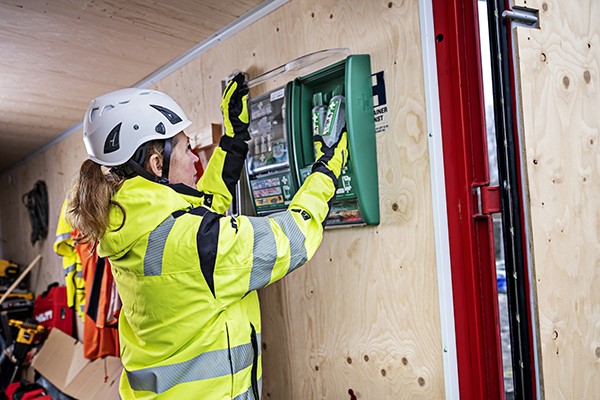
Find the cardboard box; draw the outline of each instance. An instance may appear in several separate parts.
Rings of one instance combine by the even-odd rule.
[[[64,393],[74,398],[82,400],[119,399],[118,389],[122,366],[119,357],[108,357],[91,361],[83,357],[83,344],[58,329],[52,329],[40,351],[33,360],[32,367]]]

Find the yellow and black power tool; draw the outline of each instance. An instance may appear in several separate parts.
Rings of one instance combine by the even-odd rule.
[[[15,263],[11,261],[3,259],[0,259],[0,278],[8,278],[12,279],[16,278],[19,274],[19,266]]]
[[[13,319],[8,319],[8,328],[6,331],[10,339],[6,342],[12,344],[4,350],[4,352],[10,362],[14,363],[14,370],[9,382],[13,381],[19,368],[25,359],[28,353],[34,345],[40,343],[43,338],[43,334],[45,331],[45,327],[35,322],[24,321]],[[17,333],[16,338],[12,339],[10,333],[11,327],[17,329]],[[4,321],[6,321],[4,314],[3,316]]]
[[[29,322],[13,319],[9,319],[9,326],[16,327],[18,330],[17,338],[15,339],[15,343],[30,346],[33,344],[37,344],[41,339],[42,335],[45,331],[45,327],[35,322]]]

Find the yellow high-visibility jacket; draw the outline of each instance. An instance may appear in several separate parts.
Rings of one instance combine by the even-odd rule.
[[[85,283],[83,277],[82,264],[78,254],[75,249],[72,237],[72,228],[66,219],[66,212],[68,201],[66,198],[61,207],[56,230],[56,238],[53,246],[55,253],[62,257],[63,270],[67,294],[67,306],[75,309],[80,318],[84,317],[85,297]]]
[[[292,272],[312,257],[321,242],[324,223],[337,185],[337,178],[326,171],[313,173],[293,199],[287,211],[265,217],[223,216],[232,199],[231,192],[239,177],[247,149],[224,136],[198,185],[205,195],[182,185],[161,185],[137,176],[127,180],[112,198],[124,208],[112,207],[110,225],[99,246],[99,255],[108,257],[112,264],[114,277],[123,303],[119,324],[121,355],[124,371],[121,377],[120,393],[122,398],[217,399],[259,399],[261,387],[261,323],[257,289],[262,288]]]

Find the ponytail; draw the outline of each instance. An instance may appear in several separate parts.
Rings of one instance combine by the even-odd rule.
[[[100,165],[91,160],[86,160],[81,165],[78,177],[73,188],[72,193],[67,213],[67,218],[69,222],[74,229],[78,230],[81,236],[77,240],[78,242],[91,241],[96,244],[104,235],[109,225],[109,214],[111,206],[116,206],[120,208],[123,213],[123,224],[125,216],[122,206],[112,200],[112,196],[122,184],[123,179],[117,177],[113,174],[105,173]]]

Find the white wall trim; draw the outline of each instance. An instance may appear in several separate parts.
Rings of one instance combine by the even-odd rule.
[[[426,109],[433,211],[434,219],[434,229],[438,286],[442,344],[441,352],[443,361],[445,392],[445,400],[460,399],[459,389],[455,324],[452,280],[445,185],[444,159],[441,129],[441,123],[435,41],[435,34],[433,20],[432,0],[419,0],[419,8],[421,35]]]

